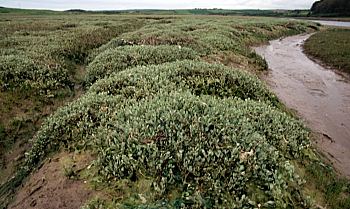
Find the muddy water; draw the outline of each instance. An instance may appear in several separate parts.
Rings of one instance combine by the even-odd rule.
[[[311,20],[314,22],[320,23],[320,24],[328,26],[346,27],[350,27],[350,22],[334,21],[317,20]]]
[[[295,109],[301,117],[318,135],[318,140],[316,146],[324,152],[339,171],[350,178],[350,83],[348,79],[332,71],[321,66],[308,58],[302,51],[302,44],[311,34],[288,37],[284,39],[271,41],[269,45],[255,48],[256,52],[266,59],[269,65],[270,71],[266,77],[267,82],[280,99],[290,108]]]

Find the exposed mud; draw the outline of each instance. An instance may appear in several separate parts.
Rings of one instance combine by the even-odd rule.
[[[18,192],[14,202],[7,208],[16,209],[30,208],[37,209],[42,209],[46,208],[55,209],[77,209],[79,208],[96,193],[87,186],[83,181],[70,179],[64,174],[64,170],[62,166],[63,160],[72,154],[62,153],[49,161],[48,161],[37,171],[30,176],[28,180]],[[90,161],[89,157],[80,157],[77,167],[84,167]]]
[[[307,57],[303,52],[302,45],[306,39],[310,37],[311,34],[288,37],[288,38],[271,41],[269,45],[255,48],[256,52],[265,58],[269,66],[270,70],[266,77],[267,82],[282,101],[290,108],[296,110],[314,132],[319,134],[316,146],[327,155],[338,171],[350,178],[350,80],[342,75],[337,73],[318,64]]]

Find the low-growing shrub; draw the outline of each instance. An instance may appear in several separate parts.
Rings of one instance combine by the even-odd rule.
[[[220,97],[238,97],[242,99],[249,99],[265,101],[278,107],[279,103],[277,97],[270,92],[267,88],[257,77],[246,72],[234,69],[218,64],[210,64],[203,62],[189,61],[185,60],[171,63],[167,63],[160,65],[153,65],[133,68],[120,72],[109,77],[98,81],[88,90],[91,92],[100,93],[104,92],[110,95],[122,95],[129,98],[139,99],[160,92],[169,92],[182,89],[190,91],[197,95],[210,95]]]
[[[84,96],[68,105],[60,109],[43,124],[36,136],[36,142],[33,146],[33,154],[29,156],[37,156],[30,160],[34,163],[28,163],[31,165],[37,162],[51,150],[57,148],[59,144],[64,144],[67,146],[72,143],[72,138],[76,143],[95,133],[97,127],[109,120],[108,114],[112,114],[121,108],[125,108],[129,104],[145,99],[150,99],[161,93],[169,93],[175,91],[189,91],[198,96],[207,95],[215,96],[223,98],[228,97],[232,98],[237,97],[243,99],[261,100],[273,104],[278,102],[275,96],[269,92],[263,84],[255,77],[247,73],[229,68],[222,65],[210,64],[204,62],[186,61],[179,61],[172,63],[168,63],[161,65],[153,65],[145,67],[138,67],[120,72],[111,77],[97,81]],[[212,82],[216,88],[214,92]],[[220,85],[221,82],[226,85]],[[87,146],[84,141],[84,147]]]
[[[0,88],[3,90],[9,90],[14,88],[27,89],[34,89],[39,90],[44,92],[47,90],[55,90],[64,87],[68,87],[72,84],[69,79],[67,71],[58,65],[49,66],[42,66],[37,63],[33,60],[27,57],[18,55],[4,55],[0,57]]]
[[[125,46],[123,47],[119,47],[105,51],[95,58],[93,62],[87,67],[87,71],[86,82],[90,84],[94,83],[97,80],[103,78],[108,75],[114,72],[118,72],[125,69],[130,67],[146,65],[153,64],[159,64],[167,62],[171,62],[179,60],[190,59],[190,60],[197,59],[197,55],[193,50],[176,46]]]
[[[133,181],[146,177],[153,179],[153,189],[163,195],[167,195],[173,188],[179,188],[181,195],[177,198],[187,200],[183,203],[188,207],[225,206],[229,208],[256,207],[260,204],[264,207],[270,207],[283,208],[296,203],[303,204],[303,197],[298,195],[298,179],[289,160],[298,157],[308,144],[308,134],[302,124],[268,105],[249,100],[231,99],[219,100],[209,96],[197,97],[187,93],[174,93],[159,96],[151,100],[129,105],[112,116],[106,124],[100,126],[98,131],[94,138],[98,145],[99,158],[98,162],[100,174],[109,179],[129,179]]]
[[[70,33],[65,34],[64,38],[61,38],[62,42],[57,49],[53,51],[53,55],[55,55],[59,58],[66,58],[73,61],[77,63],[83,63],[93,49],[97,48],[106,43],[117,36],[128,31],[132,31],[138,29],[143,25],[143,21],[133,20],[129,23],[117,22],[113,25],[109,25],[101,27],[99,26],[92,26],[84,28],[79,28]]]
[[[272,19],[266,19],[261,21],[235,18],[206,19],[191,19],[173,22],[169,24],[150,24],[136,31],[123,34],[119,37],[128,42],[135,44],[158,45],[178,45],[190,48],[194,50],[201,55],[207,55],[215,53],[222,50],[227,50],[234,51],[238,53],[244,52],[244,48],[248,47],[251,44],[261,43],[270,39],[277,38],[286,35],[295,34],[312,30],[309,26],[313,26],[316,24],[310,23],[306,23],[295,21],[288,21]]]
[[[230,208],[253,207],[258,205],[274,207],[286,207],[295,201],[303,205],[304,199],[299,194],[299,181],[289,160],[298,158],[308,145],[308,133],[300,123],[286,114],[264,103],[238,99],[221,99],[209,96],[198,97],[188,92],[176,92],[156,95],[152,98],[137,101],[118,96],[90,93],[68,106],[61,109],[43,125],[37,135],[32,149],[27,156],[24,169],[30,170],[51,151],[63,146],[78,149],[90,149],[98,155],[97,163],[99,174],[109,181],[126,179],[136,181],[144,177],[152,179],[152,189],[159,194],[160,200],[175,188],[180,191],[178,198],[185,207],[225,206]]]
[[[104,28],[89,28],[85,30],[79,30],[63,39],[61,45],[57,50],[52,53],[59,57],[63,57],[76,62],[79,63],[83,62],[86,56],[88,56],[89,50],[100,46],[108,41],[112,37],[117,34],[113,30]]]
[[[136,181],[145,176],[152,179],[152,189],[160,195],[156,201],[161,201],[173,189],[180,190],[177,203],[187,207],[225,206],[230,208],[253,207],[259,205],[270,207],[286,207],[294,201],[304,205],[304,199],[300,195],[299,181],[289,160],[297,159],[308,145],[308,133],[301,123],[268,104],[248,99],[255,96],[242,96],[224,88],[243,88],[232,82],[218,87],[219,91],[206,96],[207,92],[195,91],[192,84],[198,82],[202,89],[210,88],[211,79],[231,79],[235,76],[241,76],[236,82],[246,80],[246,85],[255,84],[256,78],[244,73],[223,66],[191,61],[182,61],[155,66],[139,67],[117,73],[114,77],[103,79],[94,84],[86,95],[58,111],[45,122],[37,134],[31,150],[27,155],[22,173],[27,173],[51,151],[64,147],[76,149],[89,149],[98,155],[97,165],[100,175],[109,181],[126,179]],[[115,89],[113,93],[105,88]],[[160,84],[154,87],[155,82]],[[229,91],[233,95],[227,95]],[[142,96],[138,97],[140,91]]]
[[[206,46],[208,52],[211,53],[219,51],[237,51],[241,49],[242,48],[242,44],[238,42],[234,39],[231,37],[226,35],[226,36],[222,34],[218,31],[214,32],[216,33],[211,33],[203,35],[204,34],[200,34],[199,40]]]
[[[176,45],[187,46],[194,45],[197,43],[192,35],[183,31],[176,25],[158,25],[154,24],[145,27],[140,30],[142,31],[137,31],[129,33],[123,34],[122,38],[128,41],[139,44],[152,45]]]
[[[248,55],[247,55],[250,59],[249,58],[249,63],[254,65],[257,66],[258,70],[262,70],[260,71],[266,70],[268,69],[268,65],[265,59],[253,51],[254,52],[247,52]]]
[[[89,136],[93,136],[98,126],[108,118],[107,115],[112,113],[103,110],[111,110],[111,106],[117,109],[122,107],[126,102],[124,97],[118,96],[109,96],[105,94],[88,94],[66,106],[61,108],[55,112],[55,114],[48,118],[37,133],[35,137],[35,141],[32,148],[28,154],[25,165],[25,170],[29,170],[44,158],[49,153],[56,150],[61,146],[70,147],[75,146],[83,141],[84,147],[84,148],[89,145],[89,141],[84,141]]]
[[[134,45],[132,42],[128,42],[123,39],[116,38],[109,41],[109,42],[105,44],[100,47],[95,49],[91,52],[87,58],[86,62],[89,63],[93,61],[98,55],[109,49],[114,49],[121,46]]]

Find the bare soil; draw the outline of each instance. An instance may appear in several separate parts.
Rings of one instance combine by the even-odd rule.
[[[94,195],[95,192],[91,189],[88,186],[84,181],[80,180],[71,179],[65,175],[64,169],[66,158],[74,159],[74,166],[77,170],[87,166],[91,161],[91,156],[85,155],[76,157],[72,154],[62,153],[57,156],[46,161],[42,167],[31,175],[26,183],[19,190],[15,198],[14,202],[11,203],[8,208],[13,209],[33,208],[42,209],[48,208],[53,209],[72,209],[79,208]]]

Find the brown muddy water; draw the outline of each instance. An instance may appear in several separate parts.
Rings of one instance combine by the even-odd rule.
[[[268,84],[286,106],[297,111],[300,116],[313,131],[317,133],[316,145],[330,160],[336,169],[349,178],[350,178],[350,80],[343,76],[312,61],[303,53],[302,46],[305,40],[309,38],[311,34],[294,36],[272,41],[268,45],[254,48],[257,53],[266,59],[270,69],[265,78]]]
[[[318,20],[312,20],[312,22],[316,22],[321,24],[322,25],[329,26],[344,27],[350,27],[350,22],[334,21]]]

